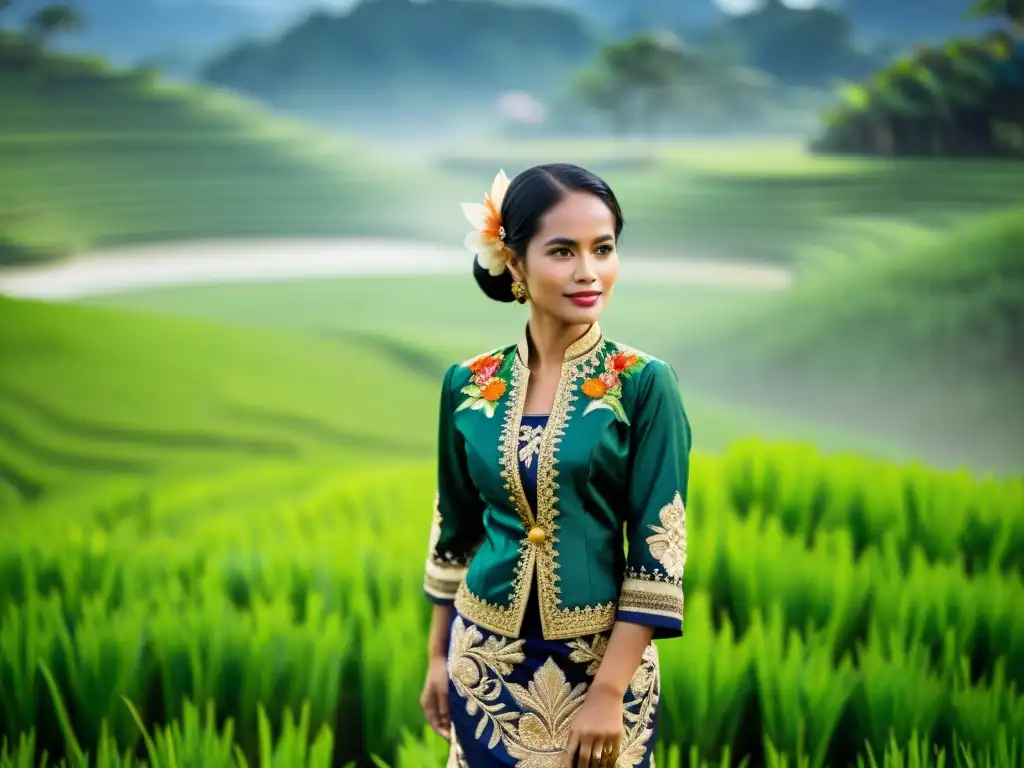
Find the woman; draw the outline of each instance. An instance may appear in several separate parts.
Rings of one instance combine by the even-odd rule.
[[[432,728],[452,742],[448,766],[545,768],[651,765],[660,681],[655,639],[682,635],[682,579],[686,556],[685,512],[691,433],[673,370],[666,363],[605,338],[597,322],[618,278],[617,242],[624,224],[619,204],[605,181],[572,164],[531,167],[510,184],[502,171],[482,204],[462,206],[476,230],[468,235],[477,282],[491,299],[529,303],[529,319],[519,345],[502,347],[447,369],[441,393],[438,488],[424,587],[435,604],[430,635],[430,664],[420,703]]]

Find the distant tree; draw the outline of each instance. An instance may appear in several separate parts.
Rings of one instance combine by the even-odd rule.
[[[1010,21],[1016,35],[1024,37],[1024,0],[977,0],[967,12],[967,18],[1003,17]]]
[[[628,131],[630,126],[629,93],[628,85],[619,81],[616,72],[596,67],[591,67],[578,72],[573,80],[572,88],[584,106],[605,119],[614,135],[620,136]]]
[[[909,156],[981,156],[1024,157],[1024,114],[1019,105],[1024,104],[1024,60],[1011,58],[1009,38],[1003,33],[980,39],[965,38],[948,41],[939,46],[921,46],[900,58],[859,85],[848,86],[842,90],[842,105],[826,114],[821,138],[814,142],[818,150]]]
[[[593,65],[577,76],[575,83],[579,96],[591,108],[606,115],[616,133],[620,133],[637,121],[652,133],[658,128],[667,114],[678,102],[686,79],[697,72],[698,60],[672,33],[648,33],[606,45],[601,48]]]
[[[695,77],[687,88],[686,101],[687,124],[705,129],[720,131],[742,123],[757,119],[769,99],[775,85],[774,78],[760,70],[744,65],[744,51],[737,37],[717,30],[704,38],[694,50],[699,60],[699,77]]]
[[[60,33],[77,31],[84,27],[83,18],[75,7],[66,3],[48,5],[35,13],[28,20],[27,31],[30,37],[40,49],[45,48],[53,37]]]
[[[749,14],[732,18],[724,24],[725,32],[735,37],[743,53],[743,64],[768,73],[782,83],[812,87],[824,86],[837,79],[860,79],[869,75],[881,62],[857,46],[854,24],[850,17],[839,9],[824,4],[804,11],[788,7],[780,0],[766,0],[761,9]]]
[[[677,105],[688,79],[697,73],[698,61],[674,34],[664,32],[644,34],[609,46],[602,52],[608,67],[618,75],[618,80],[635,89],[641,103],[639,107],[641,119],[650,132],[655,132],[671,109]]]

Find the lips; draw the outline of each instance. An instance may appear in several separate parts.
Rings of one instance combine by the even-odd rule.
[[[589,307],[595,305],[603,293],[596,291],[582,291],[580,292],[566,295],[569,299],[579,306]]]

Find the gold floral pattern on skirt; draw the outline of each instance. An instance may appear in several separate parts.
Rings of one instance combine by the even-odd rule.
[[[521,768],[563,768],[573,719],[584,702],[591,678],[596,674],[609,639],[601,634],[559,642],[512,639],[486,633],[456,614],[451,629],[448,664],[452,702],[453,740],[448,766],[478,765],[466,756],[467,750],[487,746],[487,765]],[[660,693],[660,678],[657,652],[652,642],[646,649],[623,702],[623,739],[616,768],[634,768],[652,766],[650,751],[655,713]]]

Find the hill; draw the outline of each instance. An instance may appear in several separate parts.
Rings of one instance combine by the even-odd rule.
[[[937,236],[906,253],[877,255],[810,275],[787,294],[724,326],[683,353],[700,362],[691,369],[700,380],[716,382],[723,394],[742,395],[747,402],[870,427],[918,434],[932,444],[932,461],[947,464],[956,453],[970,452],[981,463],[1015,472],[1024,458],[1024,414],[1019,407],[1024,381],[1024,208],[990,214],[947,235]]]
[[[439,0],[423,4],[409,0],[370,0],[345,13],[315,12],[273,41],[246,43],[214,59],[204,68],[203,79],[239,91],[290,112],[350,127],[372,127],[375,133],[388,133],[388,122],[407,132],[410,126],[419,134],[459,131],[460,120],[473,122],[477,130],[504,91],[525,91],[544,97],[559,91],[568,73],[586,62],[597,41],[585,22],[573,13],[539,6],[514,7],[491,1]]]
[[[349,467],[367,462],[433,455],[437,379],[423,376],[369,346],[339,339],[329,340],[149,315],[143,312],[0,299],[0,475],[0,501],[33,500],[78,484],[105,483],[113,477],[142,477],[183,472],[207,474],[232,465],[282,462]]]
[[[418,196],[411,179],[417,174],[408,162],[401,169],[404,186],[387,177],[390,162],[355,142],[268,114],[263,108],[214,89],[171,84],[145,69],[117,70],[100,61],[59,55],[35,56],[17,36],[0,34],[0,91],[4,97],[0,122],[0,163],[5,181],[0,186],[0,264],[56,257],[78,249],[125,242],[222,236],[420,234],[410,217],[395,219],[392,206],[401,206]]]

